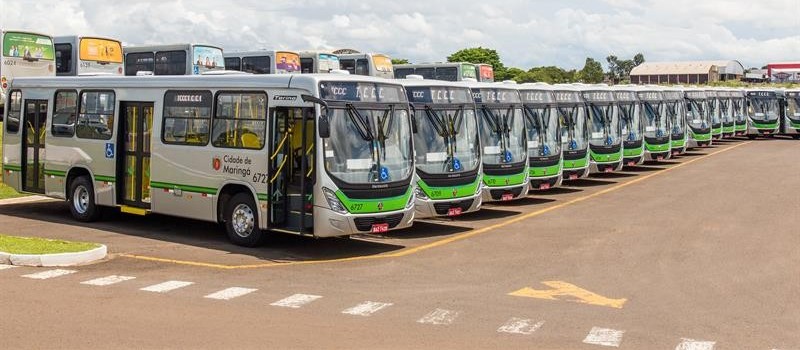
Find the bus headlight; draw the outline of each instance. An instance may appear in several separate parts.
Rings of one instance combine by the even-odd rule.
[[[413,192],[409,197],[408,201],[406,204],[405,208],[408,209],[414,206],[415,202],[415,195]]]
[[[322,191],[325,196],[331,210],[343,214],[347,214],[348,212],[345,206],[341,202],[338,198],[333,191],[323,186]]]
[[[416,197],[417,197],[420,199],[425,200],[430,199],[420,187],[416,187],[415,190]]]

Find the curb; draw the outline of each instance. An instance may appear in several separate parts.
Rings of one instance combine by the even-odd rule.
[[[54,200],[54,198],[38,195],[32,195],[26,196],[21,197],[4,199],[0,200],[0,205],[18,204],[22,203],[26,203],[37,202],[47,200]]]
[[[0,264],[6,264],[24,266],[40,266],[44,267],[59,266],[72,266],[90,263],[103,259],[107,256],[107,247],[101,244],[100,247],[90,250],[82,252],[50,254],[12,254],[0,252]]]

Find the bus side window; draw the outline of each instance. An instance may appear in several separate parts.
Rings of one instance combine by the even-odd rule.
[[[300,59],[301,69],[301,73],[305,74],[310,73],[314,73],[313,60],[312,58],[302,58]]]
[[[161,139],[164,144],[176,144],[183,145],[204,146],[208,144],[210,129],[209,131],[213,98],[211,91],[178,91],[170,90],[165,93],[163,120]],[[182,97],[193,97],[191,98],[180,98]]]
[[[56,137],[73,137],[77,113],[77,92],[73,90],[71,91],[57,91],[55,97],[55,103],[51,126],[51,133]]]
[[[77,120],[76,133],[78,138],[93,139],[110,140],[113,134],[115,102],[115,93],[112,91],[83,91],[80,95],[80,101],[79,114]]]
[[[351,74],[356,74],[355,67],[355,60],[353,59],[341,59],[340,62],[341,69],[346,70]]]
[[[7,117],[5,121],[6,129],[7,133],[15,134],[18,132],[20,123],[21,107],[22,100],[21,97],[21,91],[16,90],[9,93],[9,99]]]
[[[356,62],[355,73],[356,75],[360,75],[369,76],[369,70],[368,61],[365,59],[358,59]]]
[[[55,55],[56,73],[72,73],[72,45],[68,43],[64,44],[55,44]]]
[[[401,79],[405,78],[409,75],[414,74],[414,68],[396,68],[395,71],[395,76],[397,79]]]
[[[224,58],[225,69],[228,70],[232,70],[241,71],[241,59],[238,57],[226,57],[228,58]]]
[[[215,113],[212,122],[212,144],[216,147],[229,148],[262,149],[265,143],[267,104],[267,97],[265,93],[247,92],[223,92],[217,94]]]
[[[164,51],[155,53],[155,66],[154,75],[186,75],[187,57],[186,51]]]

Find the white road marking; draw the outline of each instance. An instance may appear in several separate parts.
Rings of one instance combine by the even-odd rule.
[[[172,280],[142,288],[140,290],[144,291],[160,293],[165,293],[194,284],[194,282],[181,281]]]
[[[617,330],[597,327],[593,327],[583,341],[585,343],[589,344],[613,347],[619,347],[620,343],[621,343],[624,332],[623,330]]]
[[[367,317],[383,309],[393,305],[393,303],[387,303],[379,302],[367,301],[360,304],[342,311],[343,314],[347,314]]]
[[[497,329],[497,332],[503,333],[507,333],[529,335],[533,333],[540,328],[544,323],[544,321],[534,322],[530,319],[525,319],[513,317],[507,321],[507,322]]]
[[[257,289],[250,288],[234,287],[230,287],[232,288],[227,288],[205,296],[205,298],[220,300],[228,300],[242,296],[256,291]]]
[[[281,307],[295,308],[299,308],[305,305],[318,299],[322,298],[322,296],[303,294],[295,294],[293,295],[272,303],[269,305]]]
[[[49,270],[41,272],[31,274],[23,275],[21,276],[24,277],[34,279],[47,279],[72,274],[78,271],[73,270],[57,269]]]
[[[0,270],[11,269],[17,267],[14,265],[0,264]]]
[[[715,343],[714,341],[699,341],[691,339],[686,338],[682,338],[682,340],[675,349],[678,350],[713,350]]]
[[[441,309],[438,308],[433,311],[419,319],[417,322],[423,324],[444,325],[448,325],[452,323],[457,318],[460,313],[459,311],[456,311]]]
[[[98,278],[82,282],[80,284],[99,286],[105,286],[114,284],[130,280],[135,279],[135,277],[129,276],[124,276],[113,275],[105,277]]]

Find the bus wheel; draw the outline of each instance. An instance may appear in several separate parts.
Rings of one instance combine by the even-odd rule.
[[[261,244],[265,235],[258,227],[258,211],[251,195],[243,192],[233,196],[226,206],[225,221],[226,230],[228,237],[234,244],[249,247],[254,247]]]
[[[102,211],[95,203],[95,199],[93,187],[91,180],[88,176],[80,176],[71,182],[68,200],[69,205],[72,216],[77,220],[83,222],[90,222],[95,221],[100,218]]]

